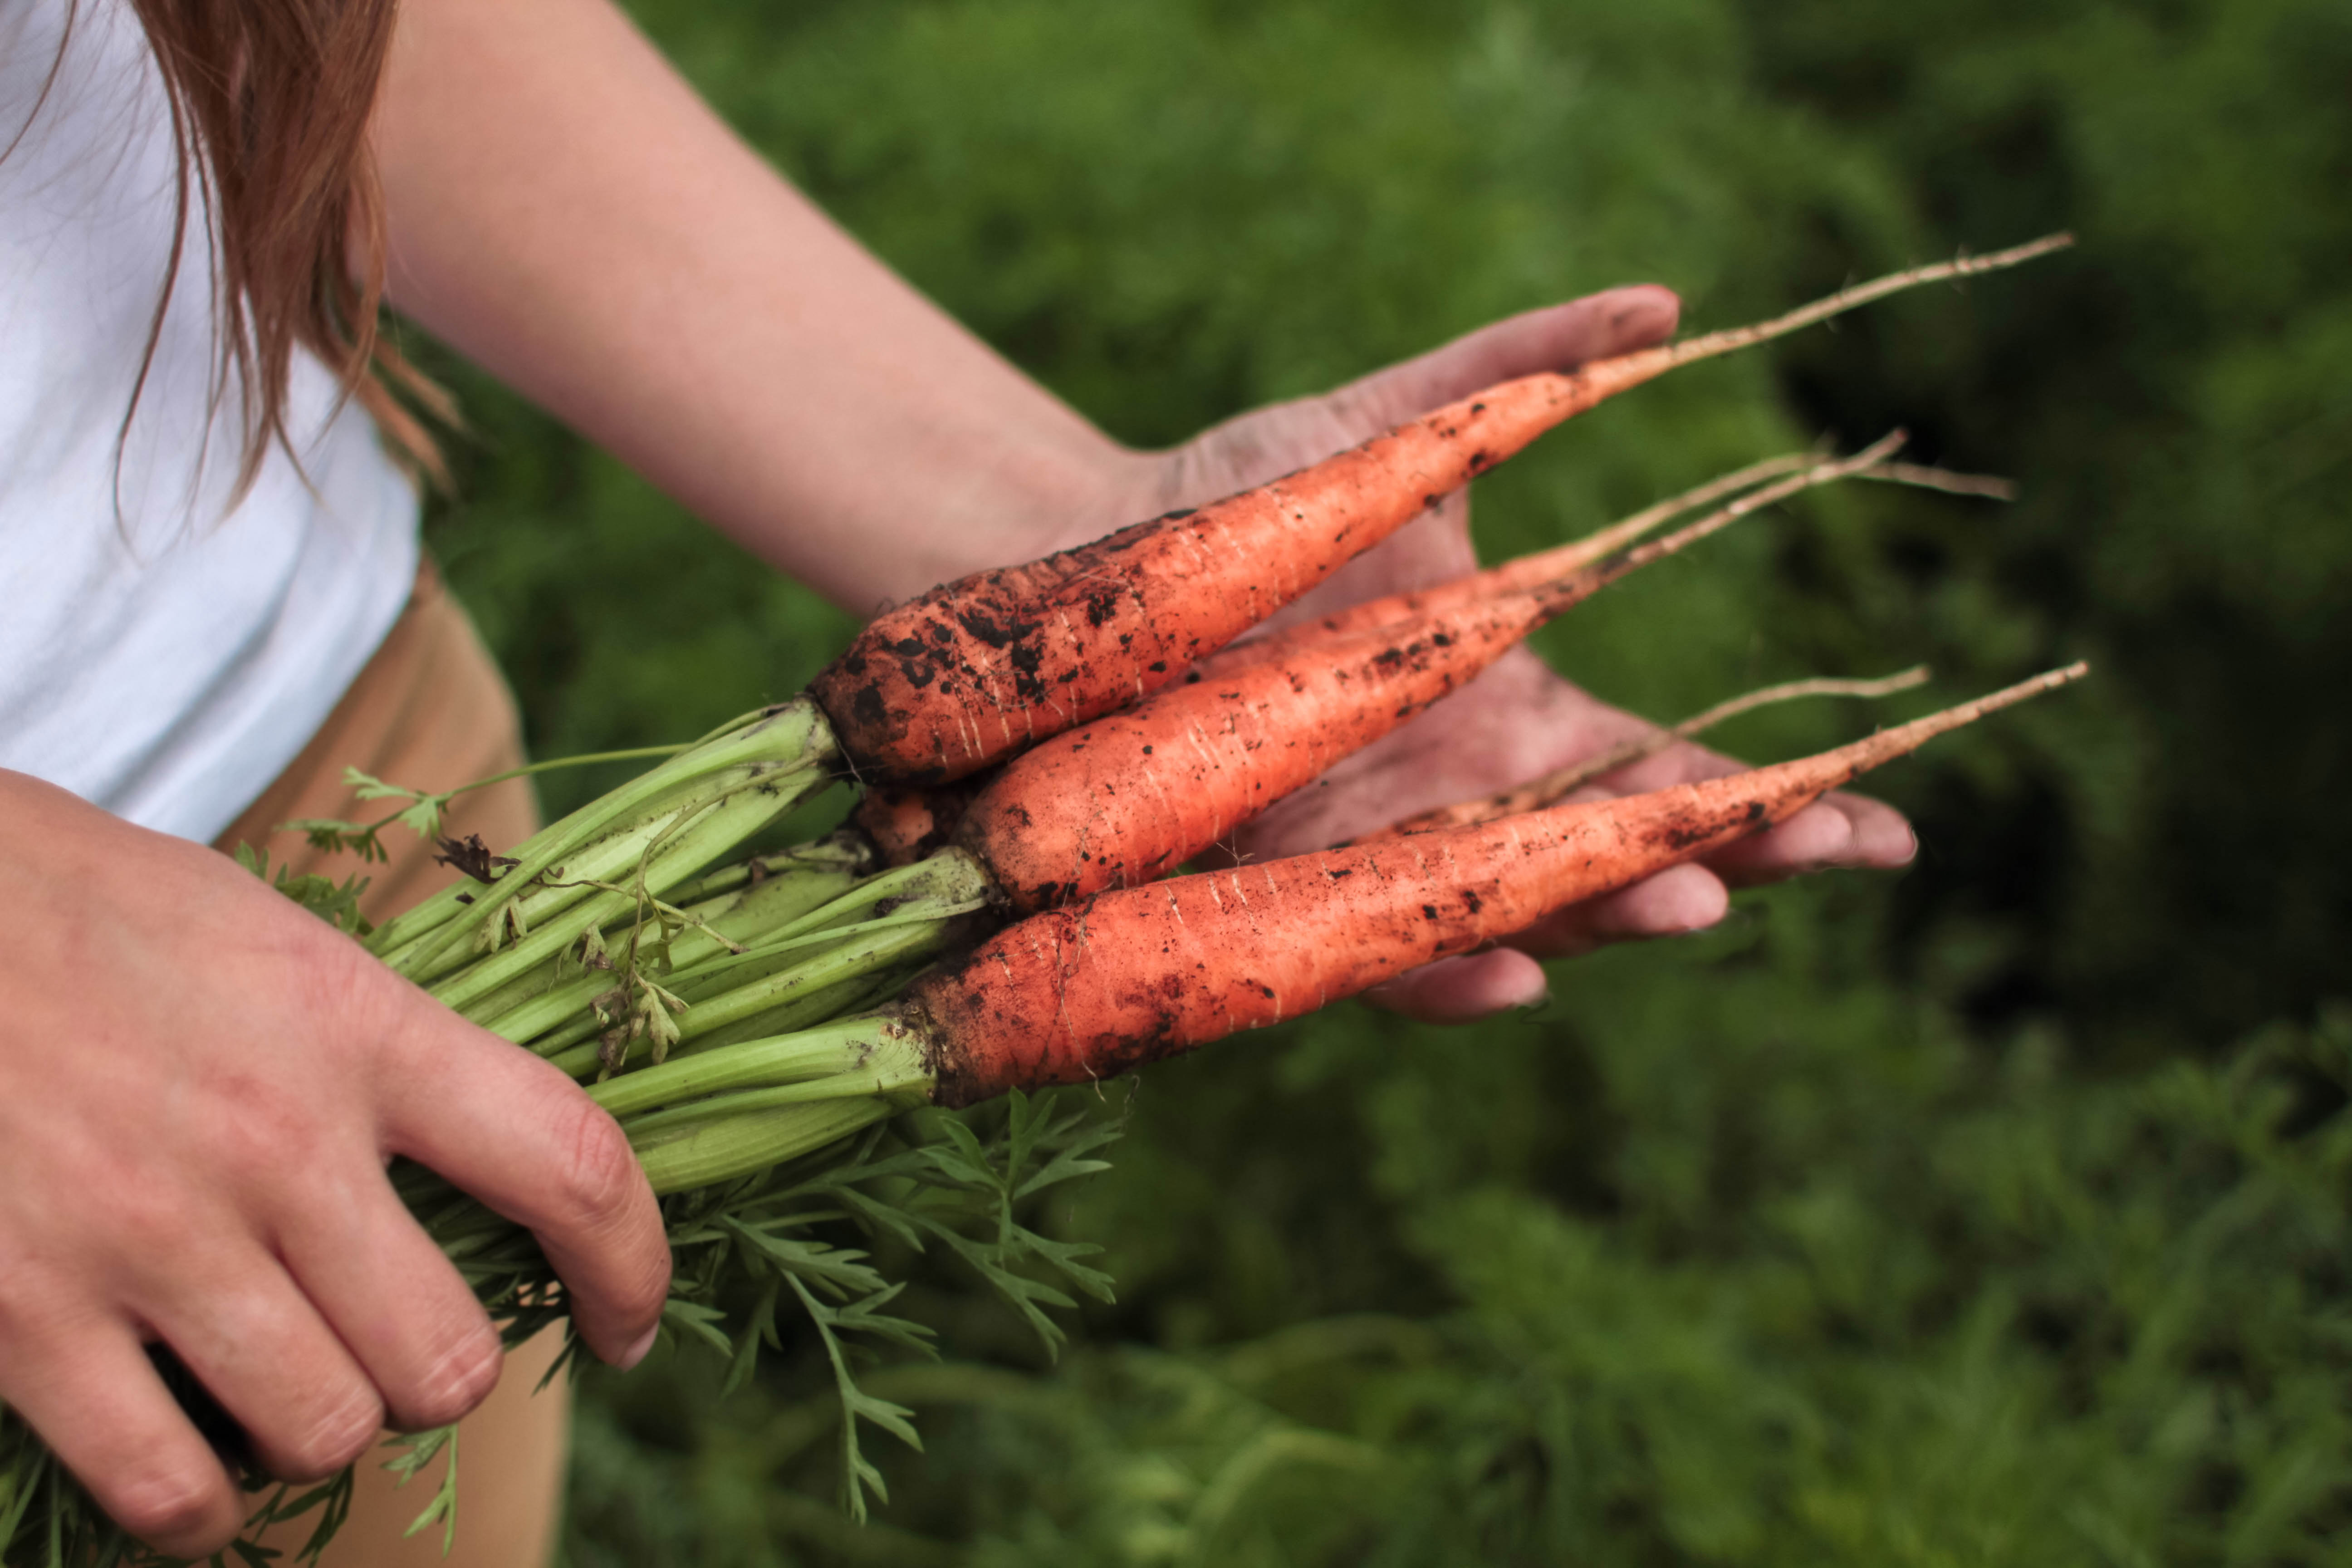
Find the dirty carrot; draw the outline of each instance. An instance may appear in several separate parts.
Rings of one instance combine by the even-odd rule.
[[[1972,720],[2080,677],[2079,663],[1819,755],[1697,784],[1117,890],[1024,920],[980,945],[964,962],[918,979],[901,1002],[866,1015],[673,1060],[598,1084],[591,1093],[623,1123],[657,1193],[708,1186],[802,1156],[898,1110],[926,1102],[960,1107],[1010,1091],[1109,1078],[1244,1029],[1267,1026],[1357,993],[1423,963],[1510,936],[1559,908],[1628,884],[1764,829],[1858,775]]]
[[[851,813],[850,826],[866,836],[885,866],[908,865],[950,842],[971,796],[995,775],[985,772],[953,783],[936,786],[885,785],[866,789]]]
[[[1502,384],[1416,419],[1285,478],[1197,510],[1178,510],[1025,566],[982,573],[940,586],[877,617],[811,687],[857,775],[867,783],[938,783],[965,775],[1005,754],[1147,695],[1313,587],[1340,565],[1557,424],[1671,369],[1762,342],[1903,289],[2011,266],[2072,243],[2059,235],[2007,250],[1915,268],[1849,289],[1768,321]]]
[[[1335,659],[1345,657],[1346,640],[1359,634],[1395,626],[1407,643],[1419,634],[1405,622],[1507,595],[1503,579],[1483,573],[1460,584],[1376,599],[1294,627],[1235,644],[1194,667],[1186,680],[1235,678],[1251,666],[1299,654],[1312,645]],[[952,840],[974,794],[996,774],[986,773],[939,785],[880,784],[866,789],[851,820],[868,838],[886,865],[905,866]],[[1657,503],[1585,539],[1543,552],[1559,572],[1527,571],[1517,563],[1498,570],[1512,573],[1524,588],[1555,581],[1648,531],[1657,523],[1792,471],[1822,468],[1828,460],[1809,452],[1768,458]]]
[[[1899,431],[1843,463],[1825,463],[1658,540],[1617,552],[1585,573],[1503,594],[1435,590],[1447,607],[1404,621],[1285,643],[1281,655],[1228,668],[1213,659],[1198,679],[1160,691],[1136,707],[1078,728],[1016,756],[966,807],[955,840],[992,869],[1015,910],[1029,912],[1109,889],[1155,880],[1468,681],[1551,617],[1640,566],[1669,555],[1776,499],[1774,490],[1818,482],[1883,461],[1903,439]]]
[[[1206,680],[1234,692],[1233,715],[1251,706],[1249,671],[1260,664],[1318,659],[1336,668],[1356,656],[1355,640],[1376,632],[1402,648],[1430,635],[1424,624],[1433,613],[1454,614],[1511,595],[1513,584],[1548,586],[1565,594],[1546,611],[1551,615],[1622,575],[1801,489],[1843,478],[1882,479],[1973,496],[2003,496],[2004,480],[1862,457],[1840,462],[1814,453],[1769,458],[1660,503],[1587,539],[1449,584],[1381,599],[1228,648],[1190,671],[1180,692]],[[983,830],[993,837],[1024,840],[1013,884],[1049,885],[1057,879],[1028,875],[1052,856],[1036,846],[1055,843],[1063,865],[1083,868],[1071,896],[1146,879],[1136,868],[1178,863],[1213,844],[1249,812],[1234,813],[1252,800],[1258,810],[1300,783],[1260,788],[1244,783],[1231,809],[1207,814],[1227,824],[1207,837],[1171,822],[1164,836],[1128,841],[1083,821],[1066,822],[1057,841],[1043,819],[1087,814],[1092,801],[1127,790],[1130,799],[1151,782],[1137,770],[1167,771],[1155,740],[1125,749],[1133,767],[1110,767],[1110,748],[1094,747],[1083,770],[1057,763],[1073,795],[1059,804],[1027,787],[1017,797],[1029,818],[1018,835],[999,825]],[[1066,756],[1050,742],[994,770],[938,786],[896,785],[868,789],[851,819],[887,866],[907,866],[956,839],[966,811],[983,788],[1001,805],[1010,795],[993,784],[1005,771],[1034,773],[1046,756]],[[1797,468],[1802,474],[1742,498],[1656,542],[1629,551],[1622,546],[1657,521]],[[1212,710],[1202,716],[1228,752],[1253,747],[1232,733],[1245,719]],[[1176,815],[1203,805],[1172,774],[1159,784],[1179,803]],[[992,863],[1015,864],[981,839],[961,840]],[[1162,691],[1128,712],[1139,715],[1172,700]],[[1567,559],[1571,566],[1562,578],[1550,578],[1546,568]],[[1278,727],[1273,743],[1288,745],[1297,731]],[[1087,847],[1125,843],[1125,854]],[[1119,722],[1116,715],[1080,731]],[[1330,674],[1310,668],[1302,680]]]
[[[1821,795],[1956,727],[2085,674],[2080,663],[1816,756],[1664,790],[1161,882],[1031,917],[986,942],[958,969],[917,982],[902,1012],[918,1028],[940,1103],[967,1104],[1009,1089],[1108,1078],[1234,1033],[1298,1016],[1438,958],[1469,951],[1522,930],[1552,910],[1642,879],[1782,821]]]
[[[1229,835],[1235,827],[1448,694],[1574,600],[1554,587],[1521,594],[1398,626],[1373,628],[1320,645],[1304,658],[1258,662],[1226,678],[1168,689],[1133,710],[1095,721],[1017,756],[968,805],[956,840],[987,865],[1015,909],[1027,912],[1102,890],[1155,880]]]

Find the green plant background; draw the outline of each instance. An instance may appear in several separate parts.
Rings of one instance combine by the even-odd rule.
[[[1665,719],[1771,678],[1934,665],[1946,697],[2086,656],[2095,680],[1949,742],[1883,778],[1925,844],[1901,878],[1834,877],[1747,896],[1717,933],[1557,965],[1549,1005],[1474,1029],[1418,1028],[1355,1006],[1217,1048],[1106,1098],[1128,1126],[1115,1165],[1049,1220],[1107,1243],[1119,1302],[1082,1315],[1056,1367],[952,1268],[919,1266],[913,1309],[944,1330],[950,1362],[874,1370],[872,1389],[920,1409],[929,1451],[887,1455],[895,1503],[861,1532],[834,1510],[828,1397],[805,1350],[722,1405],[690,1361],[586,1389],[568,1549],[573,1563],[2298,1563],[2352,1559],[2352,1333],[2346,1271],[2352,1070],[2344,693],[2352,688],[2352,13],[2337,0],[638,0],[634,12],[725,115],[895,267],[1120,438],[1166,444],[1256,402],[1313,392],[1507,312],[1626,279],[1672,284],[1699,327],[1759,316],[1861,275],[2071,226],[2082,248],[2024,272],[1894,302],[1763,354],[1695,369],[1576,424],[1481,485],[1475,526],[1490,554],[1524,550],[1772,450],[1908,426],[1927,457],[2022,480],[2011,509],[1874,489],[1828,493],[1630,583],[1552,630],[1546,654],[1601,694]],[[478,437],[433,542],[514,677],[542,753],[671,740],[800,684],[854,624],[710,537],[641,481],[458,366]],[[1725,743],[1775,757],[1855,734],[1871,716],[1821,705],[1749,719]]]

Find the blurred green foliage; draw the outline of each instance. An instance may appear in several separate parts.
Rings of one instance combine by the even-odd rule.
[[[2014,508],[1859,488],[1820,497],[1627,584],[1553,629],[1547,655],[1604,696],[1666,719],[1768,679],[1935,664],[1947,696],[2082,655],[2096,679],[1947,742],[1882,780],[1920,826],[1922,859],[1902,879],[1841,878],[1748,895],[1718,933],[1559,965],[1547,1007],[1472,1030],[1420,1029],[1352,1006],[1156,1071],[1132,1095],[1115,1168],[1051,1219],[1107,1244],[1121,1301],[1087,1315],[1055,1369],[951,1268],[919,1270],[912,1308],[943,1327],[954,1362],[875,1371],[872,1391],[920,1409],[929,1452],[888,1457],[895,1505],[860,1532],[833,1509],[825,1391],[805,1353],[722,1405],[692,1364],[590,1388],[576,1461],[572,1561],[601,1563],[2305,1563],[2343,1560],[2352,1512],[2347,1181],[2352,1174],[2347,781],[2352,435],[2352,12],[2336,0],[812,0],[792,6],[638,0],[634,11],[723,113],[893,265],[1122,439],[1167,444],[1254,403],[1316,391],[1507,312],[1637,278],[1680,289],[1693,325],[1728,325],[1903,263],[2074,226],[2083,247],[2023,272],[1889,304],[1759,356],[1696,368],[1575,424],[1482,484],[1475,526],[1491,554],[1528,548],[1772,450],[1908,426],[1927,457],[2022,480]],[[672,740],[802,682],[854,624],[709,537],[635,478],[458,370],[480,440],[434,542],[514,676],[542,752]],[[1821,705],[1745,720],[1727,746],[1775,757],[1854,734],[1865,717]]]

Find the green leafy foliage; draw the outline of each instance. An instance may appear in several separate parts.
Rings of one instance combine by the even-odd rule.
[[[1108,1161],[1087,1157],[1118,1136],[1116,1126],[1093,1124],[1083,1111],[1057,1119],[1045,1110],[1051,1100],[1034,1100],[1017,1090],[1010,1094],[1001,1158],[995,1157],[972,1129],[959,1121],[942,1120],[942,1141],[923,1146],[918,1153],[937,1179],[983,1203],[992,1224],[988,1232],[974,1237],[924,1216],[924,1231],[946,1244],[1019,1310],[1050,1356],[1066,1342],[1063,1328],[1042,1309],[1076,1307],[1073,1297],[1021,1271],[1023,1265],[1041,1264],[1100,1302],[1115,1300],[1110,1276],[1083,1262],[1103,1249],[1094,1243],[1058,1241],[1027,1227],[1018,1219],[1017,1205],[1070,1180],[1108,1169]]]
[[[292,875],[290,867],[279,865],[272,875],[268,852],[240,842],[234,850],[236,863],[289,899],[341,931],[363,937],[373,929],[358,910],[358,900],[368,886],[368,879],[352,875],[340,882],[320,874]]]
[[[906,1289],[902,1268],[878,1268],[868,1252],[827,1237],[845,1226],[897,1244],[901,1266],[934,1240],[944,1246],[1025,1321],[1050,1353],[1065,1333],[1040,1308],[1075,1305],[1052,1279],[1108,1301],[1108,1279],[1081,1261],[1099,1248],[1052,1239],[1022,1223],[1038,1194],[1108,1167],[1093,1154],[1118,1135],[1118,1127],[1082,1112],[1056,1113],[1054,1096],[1034,1100],[1016,1092],[999,1113],[967,1117],[919,1111],[871,1130],[846,1153],[833,1150],[741,1183],[671,1198],[667,1216],[677,1269],[664,1320],[681,1340],[697,1340],[725,1355],[725,1393],[751,1381],[761,1352],[784,1346],[777,1312],[788,1291],[823,1355],[837,1405],[841,1499],[852,1520],[866,1520],[867,1494],[887,1500],[886,1477],[861,1447],[861,1422],[920,1449],[911,1411],[863,1387],[852,1365],[853,1346],[933,1356],[933,1329],[885,1310]]]
[[[425,792],[385,782],[355,767],[346,767],[343,780],[357,801],[367,802],[394,799],[408,802],[404,806],[373,822],[322,818],[298,818],[283,826],[304,832],[309,846],[322,852],[355,854],[364,864],[388,861],[390,854],[380,838],[383,830],[398,823],[426,841],[438,838],[443,813],[457,792]]]
[[[442,1550],[446,1553],[454,1543],[457,1524],[458,1430],[454,1425],[394,1439],[394,1456],[383,1465],[404,1487],[438,1458],[443,1459],[442,1481],[425,1506],[406,1529],[404,1535],[413,1537],[439,1525],[442,1534]]]
[[[1580,421],[1480,483],[1475,528],[1492,556],[1546,542],[1769,452],[1909,427],[1919,457],[2021,481],[2011,509],[1860,486],[1811,496],[1611,591],[1546,633],[1546,655],[1603,696],[1669,719],[1770,679],[1932,664],[1948,697],[2083,655],[2095,679],[1884,774],[1923,840],[1909,874],[1748,893],[1721,933],[1561,964],[1545,1009],[1469,1031],[1426,1031],[1352,1008],[1150,1074],[1115,1171],[1024,1223],[1038,1237],[1102,1242],[1119,1300],[1087,1306],[1057,1365],[972,1300],[985,1280],[946,1247],[908,1261],[890,1312],[938,1330],[953,1361],[859,1372],[866,1394],[918,1413],[928,1451],[868,1455],[893,1500],[861,1530],[838,1513],[840,1405],[821,1337],[789,1324],[729,1400],[693,1377],[590,1382],[571,1552],[585,1563],[2326,1562],[2339,1554],[2347,1501],[2343,953],[2352,950],[2342,691],[2352,686],[2344,364],[2352,353],[2352,20],[2326,0],[1517,2],[894,0],[778,7],[635,0],[635,13],[737,125],[896,268],[1121,438],[1165,444],[1257,402],[1315,392],[1507,312],[1633,278],[1677,287],[1693,326],[1730,325],[1900,264],[2074,227],[2081,249],[2023,272],[1885,304],[1758,356],[1695,368]],[[709,537],[636,479],[460,372],[480,446],[434,542],[511,671],[542,752],[668,741],[803,683],[855,624]],[[1753,713],[1724,730],[1725,750],[1777,758],[1850,737],[1863,719],[1828,703]],[[584,773],[549,791],[559,806],[611,781]]]

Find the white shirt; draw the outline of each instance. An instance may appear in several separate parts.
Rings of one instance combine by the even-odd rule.
[[[212,266],[201,201],[192,182],[187,245],[134,419],[124,428],[173,243],[174,157],[168,107],[146,37],[124,0],[82,0],[56,79],[66,0],[0,0],[0,766],[48,779],[131,821],[202,841],[216,837],[296,756],[394,625],[409,594],[418,556],[416,498],[356,404],[339,404],[331,373],[298,352],[286,417],[301,465],[274,446],[249,492],[230,510],[244,426],[235,381],[215,415]]]

